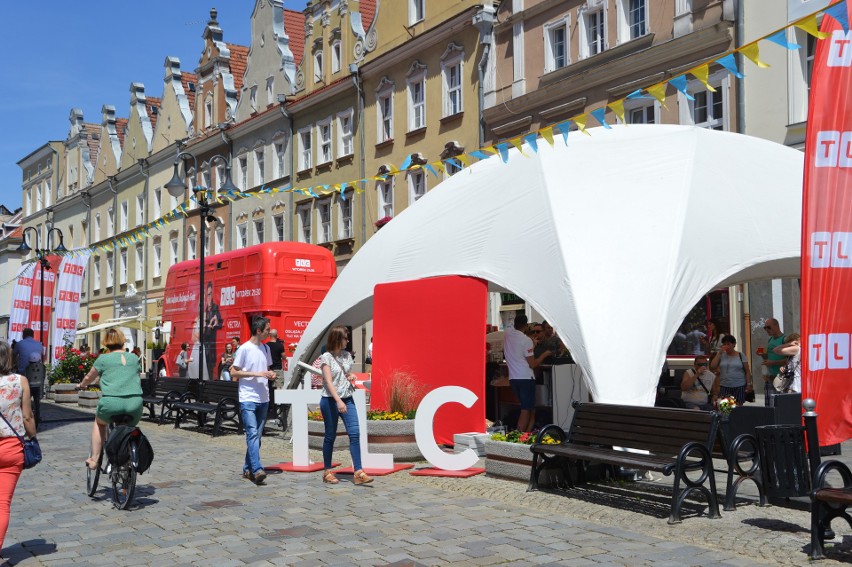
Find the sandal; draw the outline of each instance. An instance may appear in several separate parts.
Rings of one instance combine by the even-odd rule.
[[[362,469],[354,474],[353,480],[355,485],[366,484],[372,482],[373,478],[367,475]]]
[[[338,484],[339,480],[335,475],[333,471],[326,471],[323,476],[323,482],[325,483],[334,484]]]

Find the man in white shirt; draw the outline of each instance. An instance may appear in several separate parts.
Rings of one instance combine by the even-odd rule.
[[[535,421],[535,382],[533,370],[552,354],[550,350],[543,351],[538,357],[534,357],[534,348],[533,341],[523,333],[529,323],[526,315],[522,314],[515,317],[514,328],[506,328],[504,336],[504,356],[508,367],[510,384],[514,393],[518,397],[521,409],[517,427],[518,431],[527,432],[532,431]]]
[[[251,324],[252,337],[237,349],[231,369],[232,380],[239,380],[238,394],[242,421],[246,436],[247,449],[243,469],[243,477],[261,486],[267,476],[260,461],[260,453],[261,439],[268,409],[269,399],[268,381],[275,378],[275,372],[268,369],[272,364],[271,354],[264,342],[268,337],[270,328],[270,320],[264,317],[253,317]]]

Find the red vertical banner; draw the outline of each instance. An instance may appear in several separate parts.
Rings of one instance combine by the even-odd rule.
[[[803,201],[801,295],[803,397],[815,398],[819,421],[820,446],[840,443],[852,437],[852,307],[847,301],[852,293],[852,100],[852,32],[845,32],[834,18],[825,14],[821,30],[828,36],[818,41],[813,68],[807,130]]]
[[[395,379],[413,383],[420,397],[442,386],[461,386],[473,392],[479,398],[470,409],[459,403],[448,403],[436,412],[433,427],[436,443],[452,444],[456,433],[485,432],[485,330],[487,299],[487,283],[478,279],[459,276],[444,276],[419,280],[376,285],[374,297],[373,353],[371,404],[372,409],[389,409],[389,400]]]
[[[36,261],[32,279],[32,285],[29,326],[34,330],[35,339],[42,343],[46,349],[50,343],[50,323],[52,315],[54,291],[58,268],[61,262],[61,258],[57,256],[48,256],[49,269],[43,269],[41,264]],[[41,301],[44,301],[44,321],[41,320]],[[44,282],[42,298],[42,277]]]

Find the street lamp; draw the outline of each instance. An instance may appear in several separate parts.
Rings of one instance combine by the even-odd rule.
[[[44,271],[51,269],[50,262],[45,258],[50,254],[68,252],[64,245],[64,236],[61,229],[54,227],[47,231],[47,248],[42,248],[40,244],[40,232],[34,227],[27,227],[23,229],[22,242],[17,250],[23,253],[28,253],[34,251],[40,266],[41,271],[40,284],[40,329],[39,340],[46,349],[47,343],[45,339],[44,303]],[[35,237],[35,248],[33,249],[28,245],[27,238],[28,233],[34,233]],[[52,236],[55,231],[59,237],[59,244],[55,249],[51,250]]]
[[[204,269],[206,234],[206,222],[215,222],[216,218],[211,213],[211,208],[208,198],[210,189],[205,187],[198,187],[191,178],[192,190],[200,209],[200,243],[199,257],[200,261],[199,270],[200,301],[199,306],[199,348],[198,373],[199,379],[203,379],[205,361],[203,336],[206,322],[205,281]],[[181,152],[175,157],[173,177],[164,187],[172,197],[179,198],[184,196],[187,186],[179,174],[179,166],[182,161],[192,161],[196,172],[198,170],[196,156],[188,152]],[[231,169],[229,160],[221,155],[215,155],[210,160],[211,167],[215,160],[221,160],[225,167],[225,182],[221,185],[221,190],[227,192],[239,190],[231,181]],[[183,171],[186,175],[186,165]]]

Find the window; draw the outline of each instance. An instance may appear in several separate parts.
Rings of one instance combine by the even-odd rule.
[[[730,78],[725,70],[712,74],[708,79],[708,83],[715,88],[716,92],[708,91],[701,82],[695,80],[688,83],[687,90],[695,98],[691,102],[682,94],[678,94],[680,110],[680,119],[682,124],[692,124],[696,126],[717,130],[728,130],[728,107],[727,96]]]
[[[312,143],[311,126],[299,131],[300,152],[299,155],[299,170],[301,171],[309,169],[312,167]]]
[[[568,64],[569,60],[568,55],[568,38],[569,22],[567,17],[556,22],[551,23],[544,26],[545,56],[545,72],[551,72],[564,67]]]
[[[339,114],[337,118],[338,146],[338,157],[348,156],[353,154],[353,134],[352,130],[353,118],[353,114],[352,110],[348,110]]]
[[[331,73],[338,73],[341,69],[341,44],[340,40],[335,40],[331,46]]]
[[[154,190],[154,207],[153,214],[156,220],[162,216],[162,189],[158,188]]]
[[[205,108],[204,119],[204,127],[209,129],[212,125],[213,121],[213,103],[212,96],[208,96],[205,101],[204,110]]]
[[[417,170],[415,171],[409,171],[408,175],[410,192],[410,196],[409,203],[413,203],[423,196],[426,192],[425,175],[423,170]]]
[[[106,287],[109,288],[113,287],[114,283],[114,255],[112,252],[108,252],[106,258]]]
[[[128,253],[126,248],[122,248],[120,252],[119,259],[119,284],[123,285],[127,284],[128,279]]]
[[[209,190],[213,190],[213,185],[211,176],[211,172],[209,166],[205,166],[205,170],[202,173],[202,184],[205,189]]]
[[[425,73],[419,73],[409,78],[408,87],[408,99],[409,107],[408,111],[409,117],[409,131],[413,131],[425,127],[426,123],[425,88]]]
[[[425,16],[425,0],[409,0],[409,25],[414,25],[414,24],[423,20]]]
[[[326,201],[318,204],[317,209],[320,222],[320,232],[318,236],[318,242],[323,243],[330,242],[332,239],[331,222],[331,210],[330,203]]]
[[[276,178],[286,177],[287,173],[286,150],[286,139],[282,139],[281,141],[274,143],[275,158],[275,163],[276,169],[275,174]]]
[[[88,247],[88,225],[87,221],[81,221],[81,229],[80,233],[81,237],[81,247]]]
[[[136,225],[140,226],[144,224],[144,215],[145,201],[144,194],[137,195],[136,210]]]
[[[331,120],[330,118],[317,124],[318,136],[318,140],[320,145],[318,159],[318,163],[322,164],[330,162],[333,158],[332,147]]]
[[[339,232],[339,238],[344,239],[353,238],[352,221],[352,197],[354,196],[354,192],[350,192],[345,199],[341,198],[339,200],[339,217],[340,221]]]
[[[260,244],[264,242],[264,223],[263,219],[258,219],[253,222],[254,226],[254,244]]]
[[[378,136],[377,143],[393,140],[393,106],[392,89],[379,95],[377,99],[378,111]]]
[[[250,105],[252,110],[255,111],[257,110],[257,87],[253,85],[250,89]]]
[[[462,88],[463,64],[464,52],[462,47],[453,42],[449,44],[441,58],[442,75],[443,85],[443,117],[451,116],[463,111],[463,93]]]
[[[298,214],[301,226],[299,241],[309,243],[311,242],[311,212],[310,207],[304,207],[299,210]]]
[[[582,57],[589,57],[602,52],[606,46],[605,32],[606,28],[604,9],[600,8],[593,11],[585,11],[580,18],[581,26],[580,34],[583,39],[580,41],[581,53]]]
[[[240,189],[245,192],[248,188],[247,177],[247,156],[243,155],[238,160],[240,172]]]
[[[140,244],[135,247],[135,281],[139,281],[143,280],[144,274],[143,276],[144,267],[143,248],[141,244]]]
[[[192,260],[196,259],[197,255],[197,234],[194,227],[190,227],[187,233],[187,260]]]
[[[40,185],[36,185],[36,206],[37,210],[41,210],[43,208],[42,197],[42,189]]]
[[[218,254],[223,253],[225,249],[224,242],[224,228],[221,224],[216,227],[215,232],[215,253]]]
[[[178,244],[177,235],[173,233],[170,239],[170,266],[176,264],[178,260]]]
[[[625,119],[628,124],[654,124],[658,122],[656,115],[656,107],[655,103],[633,104],[629,100],[625,105]]]
[[[267,106],[273,104],[274,100],[275,102],[274,95],[274,80],[273,76],[266,79],[266,100]]]
[[[237,225],[238,232],[238,239],[240,248],[244,248],[248,246],[247,224],[244,222]]]
[[[50,183],[48,179],[44,183],[44,203],[45,207],[52,205],[52,196],[50,188]]]
[[[115,232],[115,219],[114,210],[111,206],[108,210],[107,237],[114,236]]]
[[[211,235],[209,231],[210,230],[206,231],[205,232],[205,238],[203,240],[204,253],[206,257],[211,255],[210,254],[210,239]],[[203,219],[202,222],[206,222]]]
[[[122,233],[128,230],[129,203],[126,200],[121,203],[120,214],[120,229]]]
[[[323,53],[320,49],[314,53],[314,82],[319,83],[323,81]]]
[[[453,159],[448,159],[444,161],[446,177],[450,177],[462,170],[462,167],[457,160]]]
[[[378,218],[392,217],[394,213],[393,198],[393,178],[389,178],[385,181],[377,183],[379,207],[378,214]]]
[[[26,215],[28,216],[33,213],[32,212],[32,195],[31,191],[26,191],[25,196],[26,194]]]
[[[285,241],[285,228],[284,215],[282,214],[277,215],[273,216],[273,220],[275,231],[275,236],[277,241]]]
[[[101,240],[101,220],[100,213],[96,213],[95,217],[94,232],[94,241],[97,242]]]
[[[255,178],[255,185],[259,185],[265,182],[265,167],[264,150],[262,147],[255,150]]]
[[[95,256],[93,260],[93,275],[92,290],[99,290],[100,288],[101,271],[100,258],[99,256]]]
[[[153,255],[153,277],[156,278],[161,277],[162,269],[162,255],[161,244],[159,240],[154,242],[152,247]]]
[[[630,32],[629,39],[634,39],[642,36],[647,33],[647,0],[627,0],[627,19]]]

